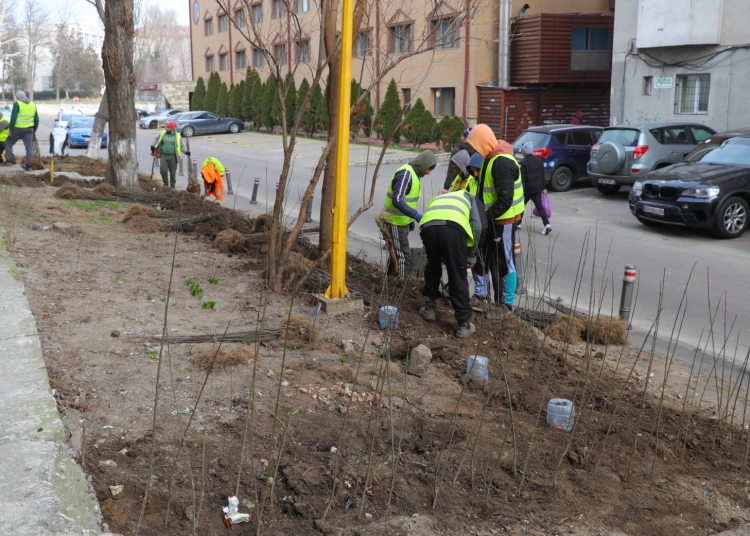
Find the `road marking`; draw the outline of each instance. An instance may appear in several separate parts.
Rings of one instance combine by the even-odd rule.
[[[239,142],[231,140],[229,141],[225,141],[224,144],[234,144]]]
[[[248,145],[243,145],[242,148],[250,148],[254,146],[251,144],[246,144]]]

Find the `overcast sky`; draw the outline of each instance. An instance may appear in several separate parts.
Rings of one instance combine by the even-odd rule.
[[[93,6],[84,0],[67,0],[67,5],[70,12],[70,22],[95,27],[103,27],[99,20],[96,10]],[[188,25],[189,21],[189,6],[187,0],[142,0],[148,5],[157,5],[164,9],[171,9],[175,11],[177,15],[178,21],[181,25]],[[59,10],[66,5],[65,0],[31,0],[37,2],[50,12],[50,22],[54,23],[58,18]],[[22,1],[15,4],[16,10],[16,17],[20,16],[23,5]]]

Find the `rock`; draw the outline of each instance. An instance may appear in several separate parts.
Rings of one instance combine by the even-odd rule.
[[[595,359],[602,359],[604,358],[604,354],[602,351],[598,351],[594,356]]]
[[[184,516],[185,514],[186,519],[190,521],[191,523],[194,519],[194,510],[192,505],[188,505],[185,509]]]
[[[365,513],[365,518],[367,519],[371,519],[373,517],[371,513]]]
[[[118,337],[120,336],[120,332],[117,330],[113,330],[111,333],[111,337]]]
[[[413,477],[409,477],[407,481],[408,485],[413,487],[417,485],[417,480],[412,476]]]
[[[113,497],[115,497],[119,495],[123,492],[124,488],[124,485],[117,485],[115,486],[109,486],[110,491]]]
[[[316,529],[320,532],[324,534],[329,534],[333,532],[333,525],[329,522],[325,520],[321,519],[317,519],[314,523]]]
[[[352,340],[346,340],[342,339],[340,346],[344,350],[345,354],[355,354],[359,352],[357,344]]]
[[[102,460],[104,461],[99,461],[99,465],[102,467],[111,467],[115,468],[119,466],[117,464],[115,461],[111,460]]]
[[[73,236],[75,233],[72,224],[65,222],[54,222],[51,227],[56,231],[60,232],[68,236]]]
[[[423,377],[426,374],[432,358],[432,353],[430,349],[425,346],[420,344],[420,345],[414,348],[410,353],[408,363],[408,373],[419,377]]]

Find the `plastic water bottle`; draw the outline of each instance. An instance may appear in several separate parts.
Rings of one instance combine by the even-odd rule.
[[[488,369],[489,361],[487,357],[474,355],[469,355],[467,362],[467,375],[487,381],[489,378],[489,373]]]
[[[547,409],[547,415],[546,419],[548,424],[556,428],[567,432],[572,430],[575,420],[575,408],[573,402],[569,400],[560,398],[554,398],[549,401]]]
[[[379,324],[381,329],[386,329],[386,327],[392,327],[390,328],[398,327],[399,321],[399,312],[397,307],[393,306],[382,306],[379,311]]]

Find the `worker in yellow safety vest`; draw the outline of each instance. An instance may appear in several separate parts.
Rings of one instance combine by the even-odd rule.
[[[224,192],[223,177],[225,174],[225,168],[219,160],[213,157],[207,157],[203,162],[201,168],[201,173],[204,183],[204,191],[207,198],[213,195],[216,201],[222,201]]]
[[[168,121],[165,128],[158,135],[151,148],[152,152],[156,151],[157,157],[160,158],[160,172],[164,186],[167,187],[175,188],[176,184],[176,175],[178,159],[182,159],[183,153],[190,156],[190,152],[185,151],[180,133],[176,131],[176,123],[173,121]]]
[[[420,233],[424,246],[427,261],[424,273],[425,282],[421,293],[427,297],[427,304],[418,312],[427,321],[436,321],[436,301],[440,294],[440,284],[442,273],[442,265],[446,266],[450,299],[458,325],[455,337],[463,339],[467,338],[475,332],[475,326],[469,322],[473,313],[470,301],[467,271],[476,262],[477,248],[476,244],[482,232],[481,210],[475,197],[466,191],[460,190],[436,196],[429,202],[420,222]]]
[[[513,312],[517,282],[517,276],[513,256],[516,226],[520,220],[525,207],[521,173],[519,163],[514,159],[512,146],[504,140],[498,141],[490,127],[486,125],[480,124],[473,128],[467,141],[484,157],[477,194],[484,204],[489,225],[483,253],[492,277],[494,292],[493,304],[497,307],[493,316],[501,316],[508,311]]]
[[[23,91],[19,90],[16,94],[16,100],[13,105],[9,127],[9,134],[5,142],[6,156],[6,164],[11,165],[15,164],[15,158],[13,152],[13,147],[17,141],[22,140],[25,147],[26,155],[25,169],[28,171],[32,169],[33,161],[33,145],[34,135],[39,125],[39,118],[36,105],[28,99],[26,95]]]
[[[9,129],[9,118],[7,118],[0,112],[0,159],[4,160],[4,154],[6,142],[10,132]]]
[[[390,181],[381,216],[385,222],[388,234],[393,243],[396,259],[389,258],[388,267],[388,274],[398,274],[399,280],[406,280],[409,274],[411,263],[411,249],[409,245],[409,231],[415,229],[415,223],[419,222],[422,216],[417,209],[422,190],[421,178],[430,174],[437,164],[437,158],[431,150],[425,150],[412,161],[400,167],[394,174]]]

